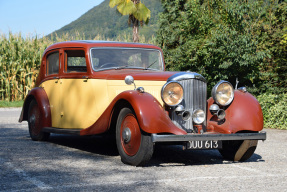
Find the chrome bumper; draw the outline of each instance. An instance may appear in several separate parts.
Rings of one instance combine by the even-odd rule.
[[[260,132],[258,133],[246,133],[226,134],[197,134],[177,135],[164,135],[152,134],[151,137],[152,138],[152,142],[182,142],[195,141],[214,140],[266,140],[266,132]]]

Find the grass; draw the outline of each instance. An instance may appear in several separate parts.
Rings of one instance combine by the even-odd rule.
[[[22,107],[23,106],[23,102],[25,101],[22,100],[20,101],[11,101],[13,102],[7,101],[0,101],[0,108],[5,108],[18,107]]]

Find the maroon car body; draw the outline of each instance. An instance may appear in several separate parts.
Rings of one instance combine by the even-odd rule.
[[[257,147],[257,140],[266,140],[266,133],[261,131],[263,127],[263,115],[258,101],[244,87],[236,89],[227,81],[219,81],[212,90],[212,97],[207,100],[207,82],[200,74],[193,72],[170,72],[164,71],[165,67],[161,49],[155,45],[116,42],[94,41],[72,41],[59,43],[50,46],[45,50],[35,88],[30,91],[25,100],[19,122],[28,120],[30,136],[34,140],[47,140],[50,133],[89,135],[101,134],[105,133],[115,135],[118,150],[123,162],[132,165],[144,165],[152,156],[155,143],[181,144],[187,149],[218,149],[224,158],[237,161],[243,161],[251,157]],[[60,91],[59,95],[55,90]]]

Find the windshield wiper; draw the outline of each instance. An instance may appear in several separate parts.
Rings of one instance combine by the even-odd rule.
[[[117,67],[115,69],[117,70],[127,68],[129,68],[129,66],[127,65],[123,66]]]
[[[159,60],[156,60],[147,67],[144,69],[147,70],[148,69],[158,61]]]

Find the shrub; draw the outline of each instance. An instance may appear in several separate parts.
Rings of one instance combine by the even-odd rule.
[[[264,93],[266,94],[262,94],[257,97],[258,100],[261,105],[264,117],[264,127],[267,128],[276,128],[283,129],[287,130],[287,93],[282,94],[278,95],[270,94]]]

